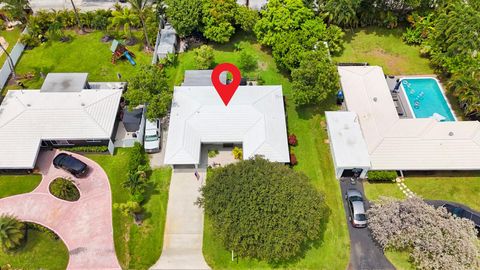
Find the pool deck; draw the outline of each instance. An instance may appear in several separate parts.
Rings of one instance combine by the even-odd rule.
[[[402,115],[399,114],[399,117],[404,119],[405,118],[415,118],[412,111],[411,110],[409,104],[404,95],[393,91],[396,84],[396,80],[405,76],[386,76],[386,80],[391,94],[395,104],[400,107],[404,114]]]

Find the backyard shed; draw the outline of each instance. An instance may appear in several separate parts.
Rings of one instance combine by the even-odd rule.
[[[158,59],[162,59],[167,57],[168,54],[174,53],[176,52],[177,40],[177,35],[175,30],[171,24],[167,23],[164,28],[160,31],[160,42],[159,40],[157,51],[156,49]]]

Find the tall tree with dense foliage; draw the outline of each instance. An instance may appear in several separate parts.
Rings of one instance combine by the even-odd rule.
[[[23,240],[25,237],[26,231],[25,224],[17,219],[13,216],[4,214],[0,216],[0,241],[3,249],[9,251],[7,250],[12,250],[16,248],[21,245]]]
[[[259,12],[253,9],[251,9],[245,6],[238,6],[235,13],[234,18],[235,16],[235,22],[242,30],[246,32],[250,32],[254,30],[253,29],[256,23],[259,19]]]
[[[411,198],[404,201],[398,201],[390,199],[384,199],[372,206],[367,212],[369,219],[369,227],[375,240],[385,249],[392,249],[402,251],[408,251],[413,262],[417,269],[427,270],[450,269],[480,269],[480,257],[479,242],[476,236],[476,232],[473,222],[469,220],[455,217],[450,214],[441,206],[437,209],[427,204],[421,198]]]
[[[314,241],[321,237],[323,227],[328,215],[328,211],[323,194],[313,187],[306,176],[302,173],[297,172],[282,164],[268,161],[259,157],[228,165],[222,168],[215,169],[209,174],[207,183],[201,190],[201,197],[198,202],[205,209],[205,213],[212,221],[215,233],[221,240],[227,250],[231,250],[239,256],[252,258],[274,262],[283,262],[297,257]]]
[[[180,37],[185,37],[191,34],[195,31],[198,30],[201,23],[202,7],[202,0],[166,0],[167,7],[166,9],[166,13],[168,20],[173,26]]]
[[[15,20],[19,20],[23,22],[27,22],[28,18],[28,15],[27,10],[31,9],[30,5],[29,0],[2,0],[1,2],[5,4],[6,5],[2,8],[6,11],[7,11],[11,18]]]
[[[340,28],[336,26],[332,26],[328,27],[320,18],[316,17],[312,10],[306,7],[301,0],[273,0],[268,3],[266,8],[260,12],[262,17],[254,27],[257,38],[262,45],[272,46],[272,54],[278,65],[282,68],[291,71],[299,66],[303,52],[314,50],[320,43],[327,42],[331,53],[335,54],[341,51],[343,47],[343,40],[342,38],[344,34]]]
[[[169,89],[165,71],[155,66],[145,65],[140,67],[140,68],[132,78],[128,80],[128,89],[125,94],[125,98],[128,102],[129,108],[134,108],[139,105],[148,104],[148,107],[153,109],[147,109],[147,118],[150,119],[160,118],[165,116],[171,103],[172,96],[172,91]]]
[[[203,14],[202,20],[203,26],[203,33],[204,37],[210,40],[220,43],[225,43],[229,41],[231,37],[235,32],[234,22],[234,18],[236,11],[237,4],[236,4],[235,0],[204,0],[202,8]]]
[[[447,86],[453,93],[457,98],[459,102],[461,108],[466,116],[472,119],[480,119],[480,68],[475,70],[473,67],[460,72],[455,73],[450,79]]]
[[[324,48],[322,48],[315,51],[305,53],[299,67],[292,71],[292,89],[294,89],[293,96],[294,100],[297,105],[302,105],[319,103],[327,99],[332,94],[339,89],[339,79],[336,67],[329,58],[328,54]]]
[[[134,12],[138,17],[142,26],[144,38],[147,46],[147,48],[151,48],[150,42],[148,36],[147,26],[146,22],[147,16],[147,9],[151,9],[151,5],[149,0],[130,0],[128,1],[131,5],[132,9]]]

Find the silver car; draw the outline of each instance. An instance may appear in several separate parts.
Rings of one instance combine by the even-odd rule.
[[[367,221],[364,204],[363,197],[359,191],[355,189],[348,189],[345,195],[345,199],[346,199],[349,211],[349,220],[352,224],[353,227],[362,228],[367,226]]]

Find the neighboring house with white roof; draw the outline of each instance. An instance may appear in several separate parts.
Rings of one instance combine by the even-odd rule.
[[[339,119],[344,112],[327,112],[327,120],[333,159],[340,160],[344,157],[351,157],[341,164],[335,164],[337,172],[337,177],[350,175],[352,169],[362,168],[364,176],[367,170],[469,170],[480,170],[480,123],[476,121],[466,121],[440,122],[432,118],[417,118],[405,119],[398,116],[392,97],[381,67],[375,66],[338,66],[342,89],[344,93],[346,107],[350,114],[347,118],[343,118],[344,123],[338,124]],[[351,143],[357,146],[338,146],[347,143]],[[364,165],[367,159],[370,164],[369,169]]]
[[[77,146],[99,146],[103,145],[112,146],[115,132],[116,121],[119,110],[119,105],[123,90],[123,83],[109,83],[111,88],[98,89],[99,85],[108,85],[104,83],[88,83],[86,73],[64,73],[60,74],[50,73],[46,78],[41,90],[9,90],[0,105],[0,170],[34,169],[39,149],[43,148]]]
[[[202,144],[241,144],[243,149],[243,158],[247,159],[259,155],[271,161],[289,163],[289,154],[282,86],[240,86],[227,106],[225,106],[213,86],[181,86],[175,88],[172,103],[165,157],[165,164],[176,165],[198,165],[200,161],[200,156]]]

